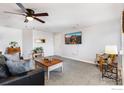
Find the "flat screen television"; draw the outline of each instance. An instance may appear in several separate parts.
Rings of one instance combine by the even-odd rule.
[[[72,32],[74,33],[69,33],[65,34],[65,44],[81,44],[82,42],[82,32]]]

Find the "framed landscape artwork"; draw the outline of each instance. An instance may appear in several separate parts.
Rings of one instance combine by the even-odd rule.
[[[72,32],[74,33],[69,33],[65,34],[65,44],[81,44],[82,42],[82,33],[80,32]]]

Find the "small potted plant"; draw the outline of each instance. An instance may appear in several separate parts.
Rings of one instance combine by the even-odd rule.
[[[18,43],[15,41],[13,41],[9,43],[9,45],[12,49],[13,48],[17,47]]]
[[[32,53],[34,57],[37,57],[37,56],[43,53],[43,48],[42,47],[37,47],[36,48],[32,50],[34,52]],[[38,53],[39,53],[39,54]],[[38,54],[38,55],[37,55]]]
[[[35,47],[37,48],[33,49],[33,53],[43,53],[43,48],[41,47]]]

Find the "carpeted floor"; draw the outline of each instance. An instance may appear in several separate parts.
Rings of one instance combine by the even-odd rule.
[[[87,63],[82,62],[69,59],[60,57],[58,56],[54,56],[54,57],[62,59],[64,64],[64,72],[62,73],[60,69],[58,69],[54,71],[50,72],[50,78],[49,80],[45,79],[45,85],[115,85],[116,83],[115,81],[107,78],[104,78],[102,81],[101,76],[101,74],[99,70],[95,65]]]

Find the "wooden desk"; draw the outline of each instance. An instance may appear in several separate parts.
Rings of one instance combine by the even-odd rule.
[[[52,71],[58,68],[61,68],[62,73],[63,71],[63,64],[62,60],[58,59],[54,59],[54,57],[51,61],[47,62],[44,60],[35,60],[36,65],[43,67],[44,70],[47,71],[47,79],[49,80],[50,75],[49,77],[50,74],[50,71]]]
[[[9,47],[8,49],[7,47],[7,53],[9,54],[20,53],[21,51],[20,47],[14,48]]]

